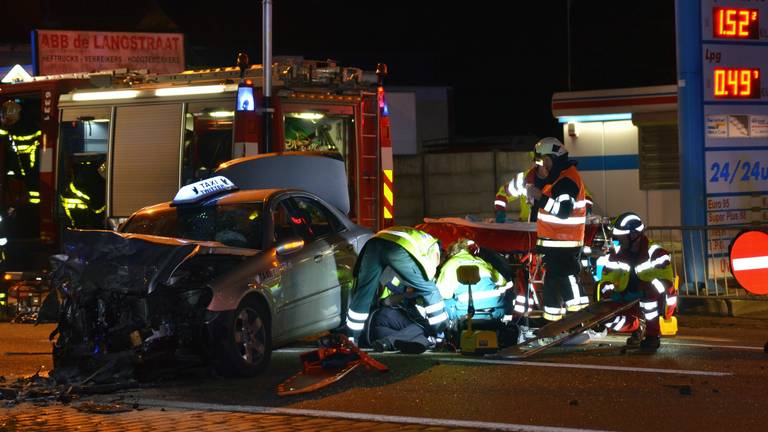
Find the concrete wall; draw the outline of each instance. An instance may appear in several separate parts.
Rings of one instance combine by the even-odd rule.
[[[414,225],[422,222],[424,217],[463,217],[469,215],[482,219],[493,217],[493,202],[497,189],[517,173],[532,166],[529,152],[467,152],[394,156],[395,220],[397,224]],[[596,205],[593,213],[612,217],[627,211],[633,211],[645,218],[647,226],[678,226],[680,222],[679,190],[640,190],[636,158],[638,153],[637,128],[629,121],[582,123],[578,125],[579,137],[569,137],[566,127],[564,140],[571,157],[580,161],[579,168]],[[508,218],[515,219],[519,212],[519,202],[515,199],[508,208]],[[632,159],[625,156],[635,156],[634,168]],[[598,165],[607,169],[592,169]]]
[[[511,179],[514,175],[530,166],[531,162],[528,152],[469,152],[465,153],[447,153],[406,156],[394,156],[395,211],[395,220],[397,224],[414,225],[422,222],[424,217],[463,217],[469,215],[479,218],[488,218],[493,216],[493,203],[496,192],[501,184]],[[519,211],[519,203],[513,202],[509,209],[510,218],[516,218]]]

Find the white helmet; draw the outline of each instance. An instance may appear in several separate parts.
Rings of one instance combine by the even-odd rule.
[[[566,149],[562,142],[556,138],[552,137],[547,137],[538,141],[535,145],[534,151],[537,156],[541,157],[545,155],[552,155],[555,157],[561,156],[567,153]]]

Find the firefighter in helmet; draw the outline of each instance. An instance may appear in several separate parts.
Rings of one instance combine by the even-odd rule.
[[[576,162],[568,159],[568,153],[564,146],[558,139],[550,137],[541,140],[535,144],[535,153],[536,163],[539,167],[539,174],[544,180],[545,184],[541,189],[534,184],[527,187],[527,191],[537,207],[537,251],[543,255],[542,261],[546,272],[543,287],[544,319],[548,321],[560,320],[567,311],[577,311],[587,306],[589,299],[577,278],[580,270],[579,255],[583,246],[587,211],[586,189],[576,166]]]
[[[617,217],[612,226],[612,237],[619,242],[619,246],[608,256],[598,287],[599,298],[623,302],[639,299],[639,305],[628,314],[616,317],[606,325],[611,331],[632,333],[627,342],[627,346],[638,346],[645,351],[655,352],[660,346],[660,317],[669,318],[673,315],[677,302],[677,294],[674,282],[674,273],[669,253],[659,245],[649,240],[644,233],[644,225],[642,220],[636,213],[628,212]]]

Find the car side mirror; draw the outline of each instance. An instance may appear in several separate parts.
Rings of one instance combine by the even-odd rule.
[[[304,246],[304,240],[297,238],[291,238],[280,241],[277,245],[276,248],[276,253],[279,255],[286,255],[301,250]]]

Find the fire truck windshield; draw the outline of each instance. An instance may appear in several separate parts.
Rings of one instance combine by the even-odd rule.
[[[290,151],[335,151],[345,157],[351,128],[351,116],[328,115],[324,113],[307,111],[286,113],[284,121],[285,135],[285,150]]]

